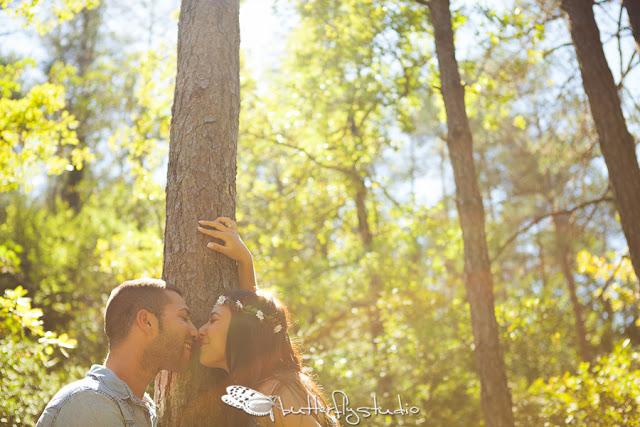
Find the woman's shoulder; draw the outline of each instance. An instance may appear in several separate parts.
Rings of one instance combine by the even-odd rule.
[[[273,395],[282,385],[281,381],[275,377],[271,377],[264,379],[257,384],[256,390],[263,394],[268,395]]]
[[[285,373],[277,373],[261,380],[256,386],[256,390],[266,395],[273,395],[277,393],[290,393],[292,389],[297,389],[300,383],[295,373],[283,372]]]
[[[274,375],[261,381],[257,387],[257,391],[269,396],[273,396],[277,398],[277,405],[282,410],[299,410],[303,408],[312,408],[316,406],[320,407],[324,407],[323,402],[318,400],[319,396],[315,395],[311,388],[308,387],[309,378],[304,374],[300,373],[286,373],[281,375]],[[307,427],[333,426],[338,425],[331,422],[331,418],[321,412],[315,412],[304,415],[298,415],[290,414],[284,417],[280,411],[276,411],[276,425],[286,427],[291,425]]]
[[[255,387],[257,390],[262,391],[261,389],[267,389],[276,386],[280,386],[291,382],[296,380],[298,374],[294,371],[286,370],[277,370],[279,371],[272,372],[269,376],[265,377],[258,381]]]

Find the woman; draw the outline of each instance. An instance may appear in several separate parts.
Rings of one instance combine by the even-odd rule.
[[[207,322],[199,330],[200,352],[200,363],[208,367],[222,369],[227,372],[227,385],[241,385],[258,391],[268,396],[275,396],[273,411],[275,425],[268,416],[254,417],[246,414],[242,411],[225,405],[228,415],[228,425],[246,425],[253,421],[262,426],[296,426],[325,427],[338,425],[337,421],[327,413],[327,406],[321,392],[311,378],[303,372],[300,354],[289,338],[289,317],[285,306],[276,299],[260,292],[245,290],[255,286],[253,270],[246,268],[244,274],[240,268],[241,288],[224,292],[218,299]],[[219,218],[215,221],[201,221],[201,225],[211,226],[215,230],[199,227],[199,232],[221,240],[225,244],[210,243],[206,247],[235,259],[241,265],[251,264],[251,255],[238,235],[235,222],[227,218]],[[294,409],[303,413],[284,415],[283,410]]]

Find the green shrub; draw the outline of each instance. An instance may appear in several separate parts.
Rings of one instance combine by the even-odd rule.
[[[68,356],[66,350],[76,347],[76,342],[63,333],[59,335],[50,331],[45,331],[42,325],[42,310],[33,307],[25,289],[21,287],[11,290],[5,290],[4,295],[0,297],[0,376],[2,383],[0,390],[0,425],[22,426],[34,424],[39,413],[50,398],[68,377],[66,373],[53,371],[54,366],[64,357]]]
[[[526,394],[518,404],[516,415],[520,426],[587,426],[591,427],[640,426],[640,353],[631,348],[627,339],[615,347],[612,353],[602,356],[591,364],[581,363],[576,373],[566,373],[561,376],[551,378],[546,381],[538,379],[530,386]]]

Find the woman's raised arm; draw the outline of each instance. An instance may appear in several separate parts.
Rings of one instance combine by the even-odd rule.
[[[239,236],[237,229],[237,224],[232,219],[225,217],[219,217],[212,221],[208,220],[199,220],[198,231],[208,236],[221,240],[224,244],[220,244],[212,241],[207,244],[207,248],[225,255],[234,260],[238,263],[238,267],[239,285],[241,289],[256,291],[256,282],[253,264],[252,254]]]

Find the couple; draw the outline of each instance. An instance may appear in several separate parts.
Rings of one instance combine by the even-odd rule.
[[[278,396],[273,412],[275,421],[268,416],[254,417],[228,405],[222,405],[227,426],[243,426],[248,425],[271,426],[337,426],[337,421],[322,411],[310,411],[300,415],[283,415],[279,403],[284,409],[309,407],[309,400],[327,408],[320,391],[311,378],[302,372],[301,356],[292,345],[288,335],[289,321],[286,308],[272,297],[256,292],[252,256],[238,234],[235,222],[223,216],[213,221],[199,221],[198,232],[221,240],[224,244],[210,242],[206,246],[237,261],[240,289],[227,290],[218,299],[211,312],[209,320],[197,330],[190,318],[189,310],[179,290],[156,279],[141,279],[124,282],[112,291],[105,308],[104,323],[109,349],[104,365],[93,365],[85,378],[63,387],[50,401],[35,427],[138,427],[155,426],[157,422],[154,402],[144,391],[160,370],[178,371],[186,368],[190,360],[193,344],[200,343],[199,362],[205,366],[226,371],[226,383],[248,387],[269,396]]]

